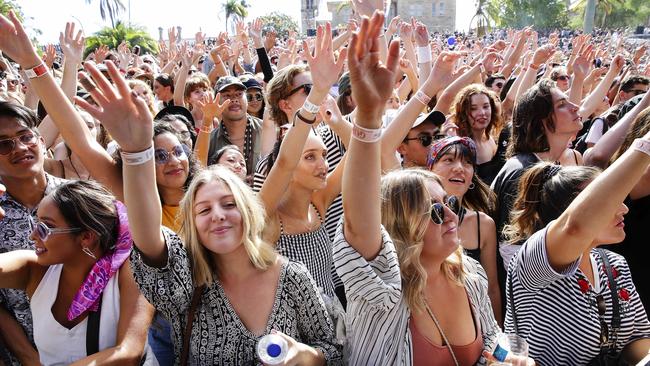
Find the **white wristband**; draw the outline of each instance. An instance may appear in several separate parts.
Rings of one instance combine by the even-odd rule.
[[[154,147],[153,146],[143,151],[134,153],[120,152],[124,165],[140,165],[146,163],[154,157]]]
[[[352,129],[352,137],[359,141],[367,143],[373,143],[378,142],[381,138],[382,132],[382,128],[374,129],[369,129],[358,126],[355,122]]]
[[[431,51],[431,49],[427,46],[423,47],[417,47],[416,49],[417,53],[418,63],[424,63],[431,62],[432,58]]]
[[[320,108],[321,107],[312,103],[307,99],[305,99],[303,106],[300,108],[312,114],[318,114]]]
[[[645,140],[640,138],[636,138],[638,139],[635,139],[632,145],[632,148],[637,151],[639,151],[649,156],[650,156],[650,141]]]

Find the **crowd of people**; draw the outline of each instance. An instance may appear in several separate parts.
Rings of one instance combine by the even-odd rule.
[[[58,47],[48,46],[40,56],[14,13],[0,17],[0,238],[0,365],[258,365],[257,344],[264,335],[275,334],[288,344],[284,365],[485,365],[494,362],[499,333],[516,334],[528,342],[528,356],[511,355],[504,361],[514,365],[634,365],[650,354],[650,290],[644,254],[650,216],[650,59],[647,45],[628,43],[623,34],[551,32],[541,35],[531,28],[500,31],[489,36],[457,35],[451,43],[416,20],[384,19],[380,2],[354,0],[356,18],[343,31],[333,32],[329,23],[318,27],[315,37],[279,37],[259,20],[238,23],[234,37],[224,33],[211,41],[198,32],[193,43],[180,41],[172,27],[156,56],[124,44],[114,49],[103,46],[85,55],[85,39],[72,22],[65,25]]]

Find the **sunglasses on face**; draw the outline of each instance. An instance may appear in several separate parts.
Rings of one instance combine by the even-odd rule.
[[[6,139],[0,140],[0,155],[7,155],[11,153],[14,149],[16,145],[16,140],[20,141],[21,144],[27,146],[34,146],[37,142],[37,137],[32,133],[26,133],[21,135]]]
[[[635,96],[646,93],[648,91],[644,90],[637,89],[634,89],[630,90],[626,93],[633,93],[634,95]]]
[[[601,330],[600,337],[601,346],[609,344],[609,328],[604,318],[606,310],[606,304],[603,295],[600,294],[596,296],[596,304],[598,311],[600,323]]]
[[[502,88],[504,84],[505,83],[498,82],[500,83],[495,83],[494,85],[498,88]]]
[[[419,140],[422,146],[425,147],[429,147],[433,141],[436,141],[443,138],[447,137],[447,135],[441,134],[430,135],[428,134],[423,134],[412,138],[405,138],[404,141]]]
[[[433,203],[430,210],[430,215],[431,219],[435,224],[440,225],[444,222],[445,217],[445,213],[444,206],[447,206],[454,214],[458,216],[460,212],[460,202],[456,196],[449,196],[446,200],[444,204],[439,202]]]
[[[557,80],[568,81],[572,78],[571,77],[567,75],[562,75],[557,77]]]
[[[288,93],[287,98],[291,96],[304,89],[305,94],[308,95],[310,92],[313,86],[313,84],[303,84],[293,89]]]
[[[159,165],[166,164],[170,160],[172,155],[179,159],[182,159],[187,157],[186,151],[183,145],[175,145],[171,150],[167,151],[163,149],[155,149],[154,154],[156,164],[161,164]]]
[[[247,99],[249,102],[258,101],[262,101],[263,99],[263,97],[261,93],[247,93],[246,95]]]
[[[45,241],[52,235],[59,234],[80,232],[82,228],[52,228],[48,227],[45,223],[38,221],[34,224],[33,233],[40,241]]]

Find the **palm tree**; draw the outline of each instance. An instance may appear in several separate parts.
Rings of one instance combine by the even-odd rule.
[[[625,0],[578,0],[571,6],[570,10],[578,11],[584,9],[585,14],[584,23],[584,28],[585,32],[591,32],[595,22],[596,11],[603,17],[600,20],[600,26],[605,28],[607,16],[611,14],[615,8],[619,7],[625,4]]]
[[[237,19],[241,19],[245,18],[248,14],[247,8],[249,7],[245,0],[227,0],[222,6],[225,13],[226,32],[228,30],[228,21],[231,16]]]
[[[101,18],[105,21],[107,16],[109,17],[111,22],[111,26],[114,28],[116,25],[115,21],[118,16],[120,12],[125,10],[125,7],[121,0],[99,0]],[[94,0],[86,0],[86,4],[91,4]]]
[[[112,49],[116,49],[122,42],[126,41],[131,48],[136,45],[140,46],[141,54],[150,53],[155,55],[158,51],[158,44],[143,27],[133,26],[129,27],[118,21],[114,27],[105,27],[86,39],[86,45],[84,58],[99,47],[105,45]]]

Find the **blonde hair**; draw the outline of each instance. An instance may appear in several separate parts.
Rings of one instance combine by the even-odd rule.
[[[285,112],[281,110],[279,105],[280,101],[289,97],[288,94],[291,90],[293,81],[296,76],[300,74],[309,71],[305,65],[290,65],[277,72],[268,84],[266,96],[267,104],[270,109],[271,118],[280,126],[289,122]]]
[[[263,241],[261,235],[265,225],[265,213],[261,203],[249,187],[236,175],[224,167],[214,166],[199,172],[192,181],[180,203],[180,211],[179,215],[182,219],[179,234],[185,244],[192,266],[192,275],[195,286],[210,285],[214,282],[217,269],[210,258],[212,254],[204,247],[199,238],[193,209],[197,192],[203,185],[215,181],[220,182],[231,191],[236,205],[241,215],[243,230],[242,241],[251,262],[257,269],[266,270],[276,261],[277,253],[269,244]]]
[[[399,261],[404,297],[410,309],[424,310],[424,303],[423,293],[427,280],[427,274],[419,259],[422,251],[425,232],[430,219],[431,198],[426,187],[426,181],[432,181],[443,187],[440,178],[432,172],[421,169],[407,169],[390,172],[383,177],[381,186],[382,202],[381,212],[382,224],[388,232],[395,245]],[[446,259],[442,266],[444,275],[459,286],[463,286],[465,273],[462,261],[462,249],[459,245],[457,250]]]
[[[129,88],[133,90],[136,86],[140,86],[145,89],[146,93],[146,97],[143,97],[147,105],[150,112],[154,115],[155,113],[154,101],[154,97],[153,92],[148,84],[143,81],[139,79],[132,79],[127,81]]]

